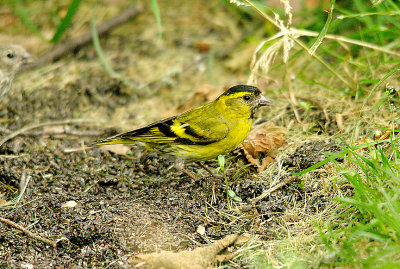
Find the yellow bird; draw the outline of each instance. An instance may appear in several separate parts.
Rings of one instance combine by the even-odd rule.
[[[131,144],[137,141],[144,142],[148,148],[173,157],[177,159],[177,164],[181,164],[179,168],[192,177],[183,167],[183,162],[199,162],[215,158],[218,156],[229,152],[236,148],[249,134],[252,125],[254,114],[258,107],[271,105],[270,101],[262,95],[260,90],[256,87],[247,85],[238,85],[231,88],[218,97],[216,100],[178,115],[155,122],[147,126],[126,132],[99,141],[94,145],[125,144]]]

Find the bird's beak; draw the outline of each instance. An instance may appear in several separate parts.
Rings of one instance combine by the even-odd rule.
[[[37,58],[33,55],[27,52],[24,52],[22,56],[22,64],[29,64],[33,63],[36,59]]]
[[[265,106],[271,106],[272,104],[272,102],[262,95],[260,95],[256,102],[256,106],[258,107]]]

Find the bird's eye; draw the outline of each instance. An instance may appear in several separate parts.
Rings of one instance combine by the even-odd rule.
[[[248,95],[244,95],[243,98],[246,102],[247,101],[251,99],[252,98]]]
[[[7,56],[10,60],[11,59],[15,57],[16,56],[12,53],[8,53]]]

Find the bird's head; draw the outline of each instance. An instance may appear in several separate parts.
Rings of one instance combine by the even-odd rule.
[[[0,47],[0,69],[1,67],[4,72],[10,73],[14,73],[18,70],[21,65],[27,64],[33,62],[34,57],[23,48],[22,46],[18,45],[6,45],[8,46]]]
[[[264,106],[268,106],[272,104],[269,100],[262,95],[260,90],[256,87],[248,85],[238,85],[233,87],[232,87],[225,92],[216,100],[227,112],[232,111],[232,115],[237,115],[240,117],[246,117],[253,118],[255,112],[259,107]]]

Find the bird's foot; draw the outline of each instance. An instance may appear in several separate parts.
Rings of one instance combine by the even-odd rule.
[[[217,179],[223,179],[223,176],[218,174],[216,174],[207,166],[201,162],[196,162],[196,164],[197,164],[205,170],[212,176]]]

